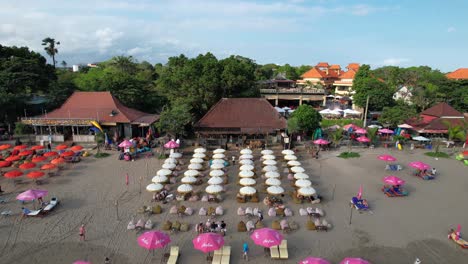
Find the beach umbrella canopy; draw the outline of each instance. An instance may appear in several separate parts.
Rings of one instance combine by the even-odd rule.
[[[314,188],[310,187],[301,187],[303,188],[299,188],[298,191],[299,194],[305,196],[311,196],[315,194],[316,194],[316,192]]]
[[[297,160],[297,157],[294,155],[293,155],[289,154],[291,155],[287,155],[283,158],[286,160]]]
[[[63,163],[67,162],[66,161],[65,159],[61,158],[56,158],[55,160],[54,158],[51,162],[52,164],[57,165]]]
[[[286,149],[287,150],[283,150],[281,153],[284,155],[294,155],[294,151],[292,150]]]
[[[32,162],[27,162],[22,164],[18,167],[21,169],[26,169],[24,170],[30,169],[36,167],[36,164]]]
[[[379,154],[378,159],[381,160],[389,162],[392,162],[397,160],[396,158],[390,155],[386,154],[382,155],[380,155]]]
[[[402,179],[396,176],[390,175],[392,176],[387,176],[383,178],[383,182],[386,184],[393,185],[404,185],[405,183],[406,182]]]
[[[55,169],[57,166],[53,164],[45,164],[41,166],[41,170],[48,170]]]
[[[277,158],[273,155],[269,154],[265,155],[263,155],[262,158],[264,160],[274,160]]]
[[[364,136],[361,136],[356,139],[357,141],[362,143],[369,142],[370,142],[370,139]]]
[[[421,170],[426,170],[431,168],[431,166],[421,161],[413,161],[415,162],[410,162],[408,165],[411,167]]]
[[[225,153],[225,149],[216,149],[212,152],[215,154],[221,154]]]
[[[156,174],[162,176],[166,176],[172,174],[172,171],[168,169],[162,169],[158,170]]]
[[[164,147],[168,149],[172,149],[179,148],[179,144],[175,142],[177,141],[174,140],[172,140],[170,141],[165,144],[164,143]]]
[[[72,151],[66,151],[64,152],[59,156],[64,157],[70,157],[76,154]]]
[[[244,160],[240,160],[239,163],[242,165],[252,165],[255,163],[251,160],[247,159],[242,159]]]
[[[174,152],[175,153],[171,153],[169,156],[169,158],[173,158],[177,159],[182,157],[182,153],[178,153]]]
[[[197,178],[190,176],[186,176],[182,178],[181,181],[182,183],[187,184],[192,184],[196,182],[197,180]]]
[[[40,145],[34,145],[36,146],[32,146],[31,149],[32,150],[40,150],[44,149],[44,146]]]
[[[389,129],[383,128],[385,129],[379,129],[378,132],[384,134],[393,134],[394,132],[394,131]]]
[[[35,199],[41,198],[47,195],[48,193],[48,191],[46,190],[42,190],[30,189],[17,195],[16,199],[22,201],[28,201],[37,200]]]
[[[158,183],[152,183],[146,186],[146,190],[152,192],[156,192],[161,190],[165,187],[162,184]]]
[[[11,148],[11,145],[9,144],[3,144],[1,145],[0,146],[0,151],[1,151]]]
[[[32,171],[28,173],[27,176],[28,178],[35,179],[39,178],[45,175],[45,173],[40,171]]]
[[[199,164],[203,163],[205,161],[201,158],[192,158],[191,160],[190,158],[190,163]]]
[[[350,258],[348,257],[344,259],[339,263],[342,264],[371,264],[371,263],[363,259],[359,258]]]
[[[278,186],[271,186],[267,188],[267,192],[270,194],[275,195],[283,194],[284,193],[284,189],[282,187]]]
[[[242,149],[240,152],[240,154],[244,155],[245,154],[252,154],[252,150],[250,149]]]
[[[261,153],[263,155],[272,155],[274,152],[272,150],[266,149],[264,150],[262,150]]]
[[[254,176],[254,172],[252,171],[247,170],[243,170],[239,172],[239,176],[242,178],[250,178]]]
[[[184,176],[194,177],[199,175],[199,171],[195,170],[188,170],[184,172]]]
[[[277,231],[269,228],[260,228],[262,229],[257,229],[252,233],[250,237],[254,242],[257,245],[267,248],[280,245],[282,240],[283,240],[283,236]]]
[[[303,173],[295,173],[294,176],[294,178],[298,180],[301,179],[309,179],[309,176],[307,174]]]
[[[218,164],[220,163],[216,164],[212,164],[210,167],[211,169],[215,169],[216,170],[224,168],[224,164]]]
[[[320,145],[325,145],[329,144],[329,141],[328,141],[324,139],[318,139],[312,142],[315,144]]]
[[[330,262],[326,260],[321,258],[311,257],[307,257],[307,258],[300,261],[299,264],[331,264]]]
[[[166,164],[177,164],[177,160],[174,158],[168,158],[163,162]]]
[[[58,156],[58,153],[54,151],[49,151],[51,152],[47,152],[42,155],[45,157],[51,157]]]
[[[204,159],[206,156],[206,154],[202,153],[195,153],[191,156],[194,158],[199,158]]]
[[[194,153],[205,153],[206,151],[206,149],[204,148],[196,148],[194,151]]]
[[[251,186],[256,184],[256,181],[254,179],[250,178],[242,178],[241,180],[240,178],[239,184],[243,186]]]
[[[265,177],[268,178],[279,178],[280,176],[279,172],[275,171],[267,171],[269,172],[265,172]]]
[[[25,145],[20,145],[16,146],[12,149],[17,150],[22,150],[27,148],[27,146]]]
[[[0,168],[8,167],[11,166],[12,162],[8,161],[0,161]]]
[[[211,162],[211,164],[224,164],[225,162],[225,160],[221,159],[213,159]]]
[[[192,241],[195,249],[199,250],[205,253],[211,252],[220,249],[224,244],[224,239],[222,235],[214,233],[204,233],[199,235]]]
[[[302,173],[306,170],[304,168],[297,166],[293,166],[295,167],[291,167],[290,170],[295,173]]]
[[[296,186],[301,188],[302,187],[310,187],[312,184],[310,180],[302,179],[301,180],[297,180],[295,183]]]
[[[239,193],[243,195],[252,195],[256,193],[256,189],[252,187],[248,186],[240,188]]]
[[[278,170],[276,166],[270,165],[266,165],[268,166],[263,167],[263,171],[267,172],[270,171],[276,171]]]
[[[165,247],[165,246],[171,242],[169,235],[165,233],[158,231],[147,231],[138,237],[137,241],[138,241],[139,246],[149,250],[151,250]]]
[[[357,129],[356,129],[355,133],[360,134],[366,134],[367,132],[365,129],[361,128]]]
[[[15,178],[20,176],[23,175],[23,172],[22,172],[18,170],[11,170],[13,171],[6,172],[4,175],[4,177],[9,178]]]
[[[267,178],[267,180],[265,182],[266,185],[273,186],[277,186],[281,185],[281,181],[279,179],[275,178]]]
[[[57,150],[64,150],[68,148],[69,147],[65,144],[62,144],[58,145],[54,148]]]
[[[264,160],[263,163],[265,165],[275,165],[278,163],[274,160],[270,159],[266,160]]]
[[[349,125],[344,125],[343,128],[343,130],[349,131],[360,129],[360,127],[355,125],[356,124],[347,124]]]
[[[43,156],[38,156],[33,158],[32,157],[32,162],[36,163],[45,161],[46,159],[47,161],[47,158]]]
[[[223,187],[220,185],[208,185],[205,189],[206,192],[210,194],[215,194],[219,193],[223,191]]]
[[[77,152],[83,150],[83,147],[79,145],[74,145],[76,146],[73,146],[69,149],[72,151]]]
[[[163,175],[157,175],[152,178],[152,182],[157,183],[164,183],[168,181],[168,177]]]
[[[239,160],[248,159],[253,159],[253,155],[249,154],[244,154],[240,156],[239,159]]]
[[[212,177],[208,180],[208,184],[211,185],[218,185],[223,183],[225,181],[220,177]]]
[[[417,137],[413,137],[412,139],[418,141],[430,141],[430,139],[422,136],[415,136]]]
[[[33,151],[29,150],[26,150],[22,151],[17,155],[22,157],[24,156],[28,156],[33,154]]]
[[[217,177],[222,176],[224,175],[224,171],[220,170],[211,170],[209,174],[212,177]]]
[[[223,154],[214,154],[212,158],[215,159],[224,159],[225,157],[225,155]]]
[[[400,128],[405,128],[407,129],[414,128],[410,125],[406,124],[402,124],[397,126]]]
[[[187,184],[183,184],[181,185],[177,188],[177,191],[180,193],[188,193],[192,191],[193,189],[193,187],[191,185]]]
[[[254,166],[252,165],[243,165],[238,169],[243,170],[254,170]]]
[[[301,166],[301,163],[300,162],[296,160],[291,160],[293,161],[289,161],[288,160],[287,165],[292,167],[297,166]]]
[[[7,161],[14,162],[12,161],[17,161],[21,159],[21,157],[17,155],[13,156],[10,156],[5,159]]]

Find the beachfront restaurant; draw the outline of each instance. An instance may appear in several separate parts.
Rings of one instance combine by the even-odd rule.
[[[22,118],[21,122],[27,125],[31,125],[36,136],[36,142],[62,142],[70,140],[74,142],[95,142],[95,133],[102,128],[110,138],[128,138],[145,135],[151,125],[159,119],[159,115],[145,113],[138,110],[126,107],[115,97],[109,92],[74,92],[65,102],[61,107],[43,115],[34,117],[28,117]]]
[[[197,141],[201,144],[208,146],[216,146],[225,148],[238,147],[248,145],[252,147],[258,147],[281,141],[281,133],[285,131],[287,124],[286,119],[280,114],[275,109],[265,98],[223,98],[218,102],[194,125]]]

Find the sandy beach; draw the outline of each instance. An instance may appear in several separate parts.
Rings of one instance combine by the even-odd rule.
[[[299,216],[299,208],[310,206],[293,204],[291,197],[285,196],[286,207],[293,209],[294,215],[286,220],[298,222],[300,229],[284,235],[289,244],[289,261],[273,260],[264,256],[262,248],[253,244],[247,233],[239,233],[236,229],[238,222],[247,218],[237,215],[237,207],[260,207],[265,213],[265,225],[270,226],[272,221],[280,218],[266,215],[268,208],[262,203],[237,204],[234,197],[240,188],[237,184],[239,165],[228,167],[229,181],[222,205],[226,214],[215,219],[227,222],[226,245],[232,245],[231,263],[244,263],[241,257],[242,243],[246,241],[250,244],[250,263],[295,263],[308,256],[323,257],[336,264],[346,256],[361,257],[377,264],[413,263],[417,256],[423,264],[436,263],[467,263],[468,251],[460,248],[446,238],[448,230],[461,223],[463,230],[468,230],[468,191],[468,169],[455,159],[435,159],[423,155],[421,151],[402,151],[379,149],[355,149],[361,154],[360,158],[344,160],[336,157],[338,152],[321,152],[322,156],[317,161],[301,149],[296,155],[311,178],[314,187],[325,200],[317,206],[325,210],[325,217],[333,226],[328,232],[308,231],[305,226],[308,217]],[[14,187],[9,179],[1,178],[0,183],[5,192],[0,198],[8,200],[0,206],[0,210],[13,210],[14,216],[1,216],[0,233],[1,263],[31,264],[36,263],[65,264],[84,258],[94,263],[104,263],[104,258],[109,257],[113,264],[160,263],[164,250],[151,252],[139,247],[136,241],[137,232],[125,229],[132,217],[146,220],[150,218],[158,230],[164,221],[169,219],[192,224],[190,231],[170,234],[173,245],[179,245],[181,255],[178,263],[206,263],[206,255],[193,248],[192,240],[196,235],[194,225],[200,222],[206,222],[207,218],[197,215],[199,208],[217,205],[198,202],[173,202],[163,205],[163,214],[149,216],[137,214],[137,207],[156,204],[150,202],[152,194],[146,191],[145,187],[160,168],[163,161],[156,158],[140,158],[133,162],[118,161],[116,152],[110,152],[112,156],[101,159],[89,157],[76,164],[70,164],[55,177],[47,178],[45,183],[37,187],[28,180]],[[21,218],[19,214],[21,205],[15,198],[17,194],[30,188],[41,188],[49,190],[48,198],[55,196],[62,202],[55,211],[42,218]],[[409,196],[402,198],[388,198],[381,191],[383,177],[390,174],[406,179]],[[437,168],[439,175],[434,181],[425,181],[410,175],[413,170],[406,165],[413,160],[421,160]],[[369,202],[372,211],[363,213],[352,212],[351,225],[349,199],[359,191],[359,185],[363,185],[363,195]],[[378,154],[391,153],[405,169],[393,173],[383,170],[386,163],[377,159]],[[180,217],[169,214],[169,208],[174,204],[195,208],[196,215]],[[78,229],[83,222],[86,226],[87,234],[85,242],[79,242]],[[286,173],[282,173],[281,181],[287,192],[293,191],[286,177]],[[260,150],[254,150],[256,169],[260,170]],[[184,158],[187,164],[191,156],[190,150],[185,150]],[[226,157],[239,156],[239,152],[228,152]],[[202,184],[195,189],[205,189],[207,177]],[[129,185],[124,184],[126,172],[130,179]],[[275,155],[280,157],[281,149],[275,149]],[[173,185],[172,193],[180,183],[180,175],[177,184]],[[260,194],[261,200],[267,194]]]

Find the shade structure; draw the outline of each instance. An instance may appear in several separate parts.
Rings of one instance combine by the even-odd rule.
[[[177,164],[177,160],[174,158],[167,158],[164,162],[164,164]]]
[[[177,188],[177,192],[182,193],[188,193],[192,191],[193,189],[193,187],[191,185],[187,184],[183,184],[181,185]]]
[[[290,160],[297,160],[297,157],[294,155],[286,155],[284,158],[284,159],[289,161]]]
[[[240,152],[240,154],[244,155],[245,154],[252,154],[252,150],[250,149],[242,149]]]
[[[194,158],[199,158],[204,159],[206,156],[206,154],[202,153],[195,153],[191,156]]]
[[[262,158],[264,160],[274,160],[277,158],[273,155],[267,154],[268,155],[263,155]]]
[[[276,171],[278,170],[276,166],[270,165],[268,165],[264,167],[263,168],[262,170],[266,172],[271,171]]]
[[[33,146],[29,149],[34,150],[40,150],[44,149],[44,146],[40,145],[37,145]]]
[[[314,188],[310,187],[301,187],[303,188],[299,188],[298,191],[299,194],[305,196],[311,196],[315,194],[316,194],[316,192]]]
[[[221,154],[225,153],[225,149],[216,149],[212,152],[215,154]]]
[[[224,164],[222,164],[216,163],[218,164],[213,164],[209,167],[212,169],[216,170],[224,168]]]
[[[249,154],[244,154],[239,157],[240,160],[247,159],[253,159],[253,155]]]
[[[190,163],[195,163],[200,164],[204,162],[205,161],[201,158],[192,158],[191,160],[190,158]]]
[[[57,150],[64,150],[68,148],[69,147],[65,144],[62,144],[58,145],[54,148]]]
[[[53,164],[45,164],[41,166],[41,170],[51,170],[57,168],[57,166]]]
[[[356,139],[358,142],[365,143],[370,142],[370,139],[364,136],[361,136]]]
[[[205,189],[206,192],[210,194],[217,194],[223,191],[223,187],[220,185],[208,185]]]
[[[257,245],[267,248],[280,245],[282,240],[283,240],[283,236],[277,231],[269,228],[260,228],[262,229],[257,229],[252,233],[250,237],[254,242]]]
[[[47,159],[46,157],[42,156],[39,156],[32,158],[32,162],[36,163],[46,161]]]
[[[411,167],[421,170],[426,170],[431,168],[431,166],[421,161],[413,161],[415,162],[410,162],[408,165]]]
[[[29,150],[25,150],[23,151],[22,151],[17,155],[21,157],[25,156],[28,156],[33,154],[33,151]]]
[[[50,162],[55,165],[61,164],[66,162],[66,160],[60,157],[61,158],[59,158],[54,159]]]
[[[252,171],[246,170],[241,171],[239,173],[239,177],[244,178],[250,178],[254,176],[254,172]]]
[[[294,176],[294,178],[298,180],[301,179],[309,179],[309,176],[307,174],[303,173],[295,173]]]
[[[360,134],[366,134],[367,132],[365,129],[361,128],[357,129],[356,129],[355,133]]]
[[[158,231],[147,231],[138,237],[137,241],[138,241],[139,246],[149,250],[151,250],[165,247],[165,246],[171,242],[169,235],[165,233]]]
[[[386,154],[382,155],[379,155],[377,158],[380,160],[391,162],[398,160],[394,157],[390,155]]]
[[[36,166],[36,164],[32,162],[27,162],[22,164],[18,167],[21,169],[27,170],[28,169],[35,168]]]
[[[350,131],[354,131],[358,129],[360,129],[360,127],[354,124],[348,124],[343,126],[343,130]]]
[[[199,175],[199,171],[195,170],[188,170],[184,172],[184,176],[194,177]]]
[[[400,128],[404,128],[408,129],[413,128],[413,126],[406,124],[402,124],[397,126]]]
[[[299,264],[331,264],[330,262],[326,260],[321,258],[311,257],[307,257],[299,262]]]
[[[412,139],[418,141],[430,141],[430,139],[422,136],[415,136],[417,137],[413,137]]]
[[[6,172],[4,175],[4,177],[9,178],[16,178],[24,174],[22,173],[24,172],[22,172],[18,170],[11,170],[13,171]]]
[[[272,195],[277,195],[282,194],[284,193],[284,189],[280,186],[271,186],[267,188],[267,192]]]
[[[303,187],[310,187],[312,184],[310,180],[302,179],[301,180],[297,180],[295,183],[295,186],[302,188]]]
[[[222,176],[224,175],[224,171],[220,170],[211,170],[209,174],[212,177],[217,177]]]
[[[211,157],[214,159],[224,159],[225,157],[225,155],[223,154],[215,154]]]
[[[264,150],[262,150],[261,153],[263,155],[272,155],[274,152],[272,150],[266,149]]]
[[[83,150],[83,147],[79,145],[74,145],[76,146],[73,146],[69,149],[72,151],[77,152]]]
[[[305,169],[299,166],[293,166],[295,167],[291,167],[290,170],[295,173],[302,173],[306,170]]]
[[[25,145],[20,145],[16,146],[12,149],[16,150],[20,150],[27,149],[27,146]]]
[[[274,160],[270,159],[268,160],[264,160],[263,163],[265,165],[275,165],[278,163]]]
[[[156,192],[161,190],[165,187],[162,184],[158,183],[152,183],[146,186],[146,190],[152,192]]]
[[[205,153],[206,151],[206,149],[204,148],[196,148],[194,151],[194,153]]]
[[[175,153],[171,153],[169,156],[169,158],[173,158],[177,159],[182,157],[182,153],[173,152]]]
[[[40,171],[32,171],[30,172],[26,175],[28,178],[35,179],[42,177],[46,174],[45,173]]]
[[[287,150],[283,150],[281,153],[284,155],[294,155],[294,151],[292,150],[286,149]]]
[[[133,146],[133,143],[126,139],[125,140],[121,142],[118,146],[122,148],[129,148]]]
[[[197,178],[190,176],[186,176],[182,178],[181,181],[182,183],[187,184],[192,184],[196,182],[197,182]]]
[[[172,174],[172,171],[168,169],[162,169],[158,170],[156,174],[160,176],[166,176]]]
[[[250,171],[254,170],[254,166],[252,165],[243,165],[238,169],[243,170],[250,170]]]
[[[191,163],[190,165],[189,163],[188,169],[191,170],[200,170],[204,167],[200,164],[198,163]]]
[[[248,186],[240,188],[239,193],[243,195],[254,195],[256,193],[256,189],[252,187]]]
[[[287,165],[292,167],[297,166],[301,166],[301,163],[299,161],[295,160],[290,160],[292,161],[288,161],[287,164]]]
[[[226,161],[222,159],[213,159],[211,162],[211,164],[224,164]]]
[[[157,175],[152,178],[152,182],[157,183],[164,183],[168,181],[168,177],[163,175]]]
[[[247,159],[242,159],[244,160],[240,160],[239,163],[242,165],[252,165],[255,163],[251,160]]]
[[[58,153],[54,151],[49,151],[51,152],[47,152],[42,155],[45,157],[51,157],[58,156]]]
[[[384,134],[393,134],[394,132],[394,131],[389,129],[383,128],[385,129],[379,129],[378,132]]]
[[[12,162],[8,161],[0,161],[0,168],[8,167],[11,166]]]
[[[265,182],[266,185],[273,186],[277,186],[281,185],[281,181],[279,179],[275,178],[267,178]]]
[[[241,180],[240,178],[239,184],[243,186],[252,186],[256,184],[256,181],[254,179],[250,178],[242,178]]]
[[[329,141],[328,141],[324,139],[318,139],[312,142],[317,145],[325,145],[329,144]]]
[[[269,172],[265,172],[265,177],[268,178],[278,178],[280,177],[280,173],[276,171],[267,171]]]
[[[11,145],[9,144],[3,144],[1,145],[0,146],[0,151],[1,151],[11,148]]]
[[[164,148],[171,149],[179,148],[180,145],[178,143],[177,144],[175,140],[172,140],[164,144]]]
[[[21,157],[17,155],[13,156],[10,156],[5,159],[7,161],[14,162],[12,161],[17,161],[21,159]]]
[[[208,184],[211,185],[218,185],[223,183],[225,181],[220,177],[212,177],[208,180]]]
[[[363,259],[359,258],[349,258],[349,257],[344,259],[339,263],[342,264],[371,264],[371,263]]]
[[[406,182],[402,179],[396,176],[391,175],[383,178],[383,182],[386,184],[393,185],[404,185],[405,183]]]
[[[39,198],[45,197],[48,193],[48,191],[46,190],[42,190],[30,189],[26,191],[21,193],[16,196],[16,199],[22,201],[30,201],[35,200]]]
[[[194,248],[201,251],[205,253],[211,252],[220,249],[224,244],[224,239],[222,235],[214,233],[203,233],[194,238],[192,242],[193,242]]]
[[[176,164],[172,163],[164,163],[162,166],[163,169],[167,169],[172,170],[176,167]]]

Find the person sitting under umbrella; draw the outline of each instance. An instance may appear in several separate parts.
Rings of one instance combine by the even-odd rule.
[[[22,207],[21,209],[22,211],[22,215],[23,217],[29,214],[30,212],[31,214],[31,210],[27,209],[29,208]]]

